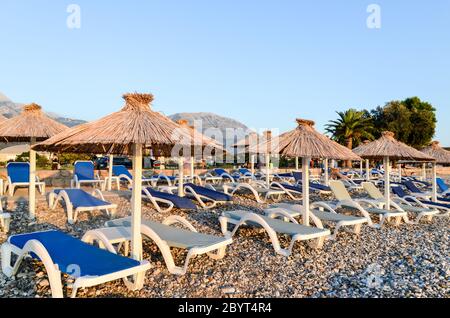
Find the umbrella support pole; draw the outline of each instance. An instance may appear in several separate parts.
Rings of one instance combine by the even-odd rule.
[[[32,220],[36,219],[35,218],[36,200],[36,151],[30,148],[30,153],[29,157],[30,161],[29,180],[29,218]],[[36,138],[31,138],[31,142],[30,146],[33,146],[36,142]]]
[[[309,204],[309,167],[311,159],[312,158],[306,157],[302,159],[302,181],[303,203],[303,216],[302,214],[303,224],[306,226],[310,225],[309,224],[310,202]]]
[[[325,159],[324,163],[325,177],[325,185],[328,186],[329,186],[329,164],[328,159]]]
[[[267,153],[266,156],[266,183],[267,187],[270,187],[270,154]]]
[[[107,187],[108,191],[111,191],[112,189],[112,185],[113,167],[113,155],[110,155],[109,157],[109,161],[108,178],[108,182]]]
[[[366,159],[366,180],[369,181],[370,181],[370,163],[369,159]]]
[[[437,174],[436,163],[433,163],[432,172],[432,188],[433,198],[433,202],[437,202],[438,201],[437,190]]]
[[[384,159],[385,177],[385,194],[386,206],[386,210],[390,210],[390,167],[390,161],[389,157],[385,157]]]
[[[179,162],[178,167],[179,165],[178,185],[178,196],[183,197],[184,197],[184,188],[183,184],[184,180],[184,159],[183,157],[179,157]]]
[[[141,217],[142,187],[142,144],[133,144],[133,172],[132,189],[131,208],[132,216],[131,229],[132,233],[131,242],[131,255],[133,259],[140,261],[142,260],[142,249],[141,226]]]

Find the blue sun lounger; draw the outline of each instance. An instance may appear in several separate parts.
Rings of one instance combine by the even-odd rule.
[[[433,197],[433,194],[430,192],[426,193],[421,191],[414,183],[413,181],[407,181],[402,184],[410,191],[412,196],[420,198],[429,199]],[[442,197],[438,196],[438,201],[441,202],[450,204],[450,197]]]
[[[234,201],[230,195],[217,191],[204,187],[195,185],[191,183],[186,183],[188,184],[184,184],[184,190],[186,195],[196,199],[201,206],[206,209],[212,208],[221,203],[225,204]]]
[[[118,205],[106,201],[99,189],[94,190],[92,195],[81,189],[54,189],[49,195],[49,206],[51,210],[55,209],[59,201],[63,200],[65,204],[69,224],[74,224],[77,220],[78,213],[83,212],[88,212],[96,210],[105,210],[110,217],[114,216]]]
[[[450,215],[450,204],[442,203],[438,202],[434,202],[430,200],[427,200],[423,198],[411,196],[407,194],[401,186],[397,186],[395,187],[391,187],[392,192],[400,198],[401,198],[411,203],[413,203],[420,207],[423,207],[434,208],[438,210],[443,213],[436,215],[437,216],[446,216]]]
[[[82,184],[91,184],[94,186],[99,185],[103,191],[105,187],[105,180],[101,180],[98,174],[95,174],[95,169],[94,165],[92,161],[76,161],[74,165],[74,171],[73,178],[71,181],[71,188],[80,188]]]
[[[53,298],[63,298],[63,293],[61,272],[75,279],[73,284],[71,297],[75,297],[79,288],[90,287],[119,279],[123,279],[126,285],[132,289],[139,289],[143,287],[144,277],[145,272],[151,267],[147,260],[141,262],[115,254],[111,251],[101,249],[59,231],[51,231],[14,235],[10,237],[1,247],[2,259],[2,271],[6,276],[11,277],[16,275],[24,258],[28,256],[41,261],[44,265],[48,276]],[[132,275],[137,275],[133,283],[126,278]],[[18,258],[11,264],[13,254]],[[110,242],[103,242],[107,247]]]
[[[4,187],[4,192],[8,191],[9,196],[13,196],[16,187],[28,187],[30,181],[29,177],[30,173],[30,164],[27,162],[12,162],[7,164],[6,168],[7,170],[7,180]],[[41,194],[45,194],[45,182],[40,182],[39,178],[36,175],[36,184]]]
[[[216,174],[216,175],[220,177],[224,180],[230,180],[231,182],[235,182],[239,180],[240,179],[240,175],[238,174],[233,174],[233,175],[229,173],[225,170],[221,168],[217,168],[212,171]]]
[[[112,167],[113,176],[121,178],[120,179],[120,181],[127,182],[130,186],[132,183],[133,177],[132,175],[127,168],[123,165],[116,165]],[[155,181],[154,178],[146,178],[142,177],[142,183],[145,183],[150,184]]]
[[[168,212],[175,207],[179,209],[186,210],[194,210],[198,207],[188,198],[181,197],[172,193],[157,191],[151,188],[144,188],[142,191],[144,198],[148,199],[154,205],[155,209],[161,212]],[[164,209],[160,206],[160,202],[168,206],[168,208]]]
[[[443,179],[439,178],[437,178],[436,181],[440,191],[441,191],[440,195],[446,196],[450,195],[450,190],[449,186],[445,183]]]

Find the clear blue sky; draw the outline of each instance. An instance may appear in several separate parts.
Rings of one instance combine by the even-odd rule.
[[[152,92],[155,96],[154,108],[165,113],[209,111],[238,119],[253,128],[278,128],[283,131],[295,127],[294,118],[299,117],[315,120],[320,131],[328,120],[335,117],[334,111],[349,108],[371,108],[391,100],[417,96],[435,105],[438,111],[438,139],[450,147],[450,0],[421,1],[403,0],[333,0],[326,1],[276,0],[161,0],[97,1],[87,0],[56,1],[52,0],[0,0],[0,91],[18,102],[38,102],[47,109],[70,117],[92,120],[119,109],[122,105],[121,94],[128,91]],[[81,6],[81,29],[71,30],[66,27],[67,7],[71,2]],[[370,29],[366,27],[367,7],[371,2],[381,6],[381,29]]]

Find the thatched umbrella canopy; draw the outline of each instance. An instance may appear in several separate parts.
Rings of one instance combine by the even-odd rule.
[[[67,129],[67,127],[46,116],[39,105],[32,103],[23,107],[23,111],[19,115],[7,120],[1,122],[0,129],[0,141],[7,142],[28,142],[32,145],[37,141],[45,140]],[[36,152],[30,149],[30,165],[29,188],[29,215],[32,220],[35,215],[35,205],[36,157]]]
[[[450,164],[450,151],[445,150],[441,145],[439,141],[433,141],[429,146],[421,150],[422,152],[431,157],[435,159],[437,164]]]
[[[293,130],[285,133],[253,148],[254,151],[263,151],[267,153],[277,153],[289,157],[301,157],[303,162],[302,182],[303,190],[303,221],[305,225],[309,225],[309,167],[311,159],[326,159],[349,160],[362,160],[359,156],[355,155],[351,150],[333,141],[326,136],[317,132],[314,128],[315,122],[308,120],[296,119],[298,126]]]
[[[185,129],[186,133],[190,135],[192,139],[197,145],[194,145],[194,151],[191,155],[191,167],[190,171],[192,180],[193,182],[195,176],[194,169],[195,157],[203,156],[204,152],[212,154],[216,154],[220,152],[225,155],[226,151],[221,143],[209,137],[204,135],[198,131],[193,126],[189,126],[188,121],[183,119],[179,119],[176,123]],[[179,181],[182,182],[182,180]]]
[[[0,123],[1,123],[7,120],[8,119],[4,116],[0,114]]]
[[[29,142],[32,138],[38,141],[43,141],[67,129],[68,128],[45,115],[42,110],[42,107],[34,103],[32,103],[23,107],[23,111],[19,115],[7,120],[3,122],[0,128],[0,140],[7,142]]]
[[[72,128],[34,147],[40,150],[63,151],[82,153],[133,154],[133,173],[132,196],[131,202],[132,206],[132,256],[136,259],[142,259],[142,243],[140,230],[141,222],[142,160],[142,153],[143,147],[150,147],[155,155],[166,156],[168,157],[174,155],[172,150],[178,147],[191,147],[194,143],[183,128],[165,116],[151,109],[150,104],[153,100],[153,95],[133,93],[123,95],[125,106],[119,111],[98,120]]]
[[[385,175],[385,190],[386,208],[390,209],[390,159],[397,160],[407,160],[427,162],[434,162],[435,160],[431,157],[399,141],[394,138],[395,134],[393,132],[385,131],[379,139],[369,143],[362,145],[354,150],[355,153],[364,158],[369,159],[384,159]]]

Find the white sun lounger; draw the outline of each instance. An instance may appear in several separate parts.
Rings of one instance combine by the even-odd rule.
[[[144,238],[152,241],[157,245],[161,252],[170,273],[177,275],[184,275],[187,271],[190,259],[198,255],[206,254],[213,259],[222,259],[225,255],[226,247],[232,243],[231,237],[221,237],[199,233],[187,220],[179,216],[173,215],[167,218],[161,223],[148,220],[143,220],[141,224],[141,232]],[[82,239],[88,242],[98,241],[98,237],[103,238],[102,242],[109,241],[107,249],[111,251],[118,251],[121,247],[125,245],[125,255],[128,254],[128,245],[131,240],[131,218],[124,218],[106,222],[107,228],[88,231]],[[177,266],[171,253],[171,248],[175,248],[184,249],[188,251],[183,267]],[[184,226],[187,230],[172,226],[174,224],[178,224]]]
[[[16,275],[24,258],[31,257],[41,261],[45,267],[48,277],[53,298],[63,298],[62,272],[75,280],[68,286],[72,288],[71,297],[76,297],[77,289],[95,286],[122,278],[129,289],[135,290],[143,288],[145,272],[150,268],[150,264],[146,261],[139,262],[93,246],[59,231],[48,231],[14,235],[9,237],[8,241],[1,246],[1,255],[2,271],[8,278]],[[129,276],[134,276],[133,281],[129,280]]]
[[[9,230],[11,219],[11,215],[8,213],[4,213],[3,210],[3,200],[0,200],[0,230],[5,232],[5,233],[9,232]],[[1,197],[0,199],[2,199]]]
[[[69,224],[73,224],[77,221],[77,217],[80,212],[89,212],[99,210],[104,210],[110,218],[116,214],[117,205],[106,201],[105,200],[100,190],[96,189],[90,194],[81,189],[54,189],[49,195],[49,206],[51,210],[54,210],[60,200],[64,201]]]
[[[258,203],[264,203],[270,198],[276,198],[276,201],[280,199],[282,195],[287,194],[286,190],[274,189],[268,186],[262,181],[253,181],[249,183],[235,183],[232,191],[231,195],[238,193],[246,192],[250,192]]]
[[[325,222],[330,222],[334,224],[334,230],[330,238],[332,240],[336,239],[340,229],[351,226],[352,230],[347,230],[359,236],[362,224],[367,223],[367,219],[364,217],[359,217],[346,215],[338,213],[331,207],[328,205],[318,202],[317,204],[313,203],[311,206],[311,213],[310,215],[316,225],[320,222],[321,225],[323,220]],[[265,214],[270,217],[275,217],[280,209],[284,211],[294,218],[298,217],[302,215],[302,205],[300,204],[279,203],[270,206],[270,208],[264,210]],[[319,220],[314,220],[315,217]]]
[[[418,224],[421,219],[425,217],[428,221],[432,221],[432,217],[440,213],[437,209],[426,207],[418,207],[414,206],[408,201],[398,197],[394,197],[390,202],[391,206],[398,208],[396,209],[416,214],[415,221],[405,220],[405,222],[413,224]],[[374,203],[378,204],[384,208],[386,201],[383,195],[377,187],[372,183],[368,182],[364,182],[362,185],[367,193],[369,194],[372,199]]]
[[[276,253],[287,257],[291,255],[294,244],[298,241],[309,241],[310,246],[314,248],[322,248],[325,238],[330,235],[330,231],[322,228],[313,227],[301,225],[292,217],[287,213],[279,210],[276,214],[277,217],[281,217],[290,221],[290,222],[272,218],[246,211],[236,210],[238,211],[231,211],[223,212],[219,219],[221,226],[222,233],[227,236],[233,236],[242,225],[263,228],[269,236],[273,247]],[[282,249],[278,238],[278,234],[290,236],[291,241],[289,247],[286,249]],[[228,224],[233,224],[235,225],[232,231],[228,231]]]
[[[384,209],[380,209],[377,204],[370,200],[363,199],[353,200],[347,190],[345,186],[341,181],[334,181],[330,181],[330,186],[337,200],[336,204],[332,208],[350,208],[358,210],[367,220],[369,226],[376,228],[381,228],[386,220],[393,218],[396,220],[395,225],[398,226],[403,218],[407,222],[407,213],[401,210],[395,211],[389,211]],[[379,224],[374,224],[369,214],[373,214],[379,217],[380,221]]]

